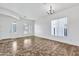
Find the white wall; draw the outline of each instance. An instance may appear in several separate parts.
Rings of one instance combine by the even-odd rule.
[[[76,45],[78,45],[79,47],[79,6],[75,6],[75,7],[70,8],[59,12],[50,16],[44,16],[37,20],[36,19],[35,28],[35,35],[38,36],[51,39],[52,40],[54,40],[62,42],[71,44]],[[68,36],[66,37],[57,37],[51,36],[51,23],[50,25],[51,21],[51,20],[62,17],[63,17],[66,16],[68,17]]]
[[[17,19],[10,16],[5,15],[1,14],[0,15],[0,39],[5,38],[10,38],[21,37],[29,35],[33,35],[34,33],[34,21],[32,20],[25,19],[17,20]],[[30,30],[28,34],[24,34],[23,24],[25,24],[23,23],[30,24]],[[12,23],[15,22],[16,20],[16,33],[12,33],[11,30]]]

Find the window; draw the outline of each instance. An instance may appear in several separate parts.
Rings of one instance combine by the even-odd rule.
[[[30,33],[29,32],[29,24],[24,24],[24,34]]]
[[[63,17],[63,18],[56,19],[51,21],[51,34],[54,36],[67,36],[67,17]]]
[[[16,22],[12,23],[12,28],[11,32],[14,32],[12,33],[16,32]]]

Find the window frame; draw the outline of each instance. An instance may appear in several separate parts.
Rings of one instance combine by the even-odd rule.
[[[56,36],[56,37],[67,37],[68,36],[68,17],[67,16],[61,17],[60,18],[56,18],[54,20],[51,20],[51,34],[52,36]],[[67,24],[66,24],[66,28],[64,27],[64,29],[63,29],[64,32],[64,29],[66,29],[66,31],[67,33],[66,33],[65,32],[63,33],[63,36],[59,36],[59,34],[57,33],[57,35],[54,34],[54,31],[52,35],[52,21],[59,20],[63,18],[66,18],[66,22],[67,22]],[[55,31],[56,31],[56,28]],[[57,29],[58,32],[58,29]],[[65,35],[65,34],[67,34]]]

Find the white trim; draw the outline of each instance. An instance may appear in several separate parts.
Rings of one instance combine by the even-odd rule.
[[[51,40],[52,40],[64,43],[72,45],[79,46],[79,43],[75,43],[77,42],[70,40],[72,41],[68,41],[68,38],[67,40],[63,40],[63,38],[55,37],[43,35],[39,34],[34,34],[36,35],[32,34],[22,35],[17,34],[13,35],[15,34],[11,35],[12,34],[8,35],[6,37],[6,35],[2,37],[0,37],[0,40],[7,39],[13,39],[23,37],[31,36],[35,36],[48,39]]]
[[[76,41],[71,41],[73,40],[69,41],[68,39],[64,40],[62,39],[64,38],[56,37],[48,36],[39,34],[35,34],[35,36],[48,39],[51,40],[52,40],[64,43],[72,45],[79,46],[79,43],[76,43]]]
[[[0,40],[7,39],[13,39],[22,37],[33,36],[33,34],[25,34],[27,35],[21,34],[23,35],[18,34],[14,33],[16,34],[8,34],[0,37]]]
[[[4,7],[0,7],[0,14],[6,15],[17,19],[18,20],[20,20],[21,17],[22,19],[21,15],[20,15],[16,12]]]

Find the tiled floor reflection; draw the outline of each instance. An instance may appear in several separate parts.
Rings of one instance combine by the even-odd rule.
[[[51,40],[46,39],[32,36],[28,37],[27,37],[12,39],[8,39],[0,40],[0,55],[3,56],[76,56],[74,55],[79,56],[79,47],[75,46],[62,43]]]

